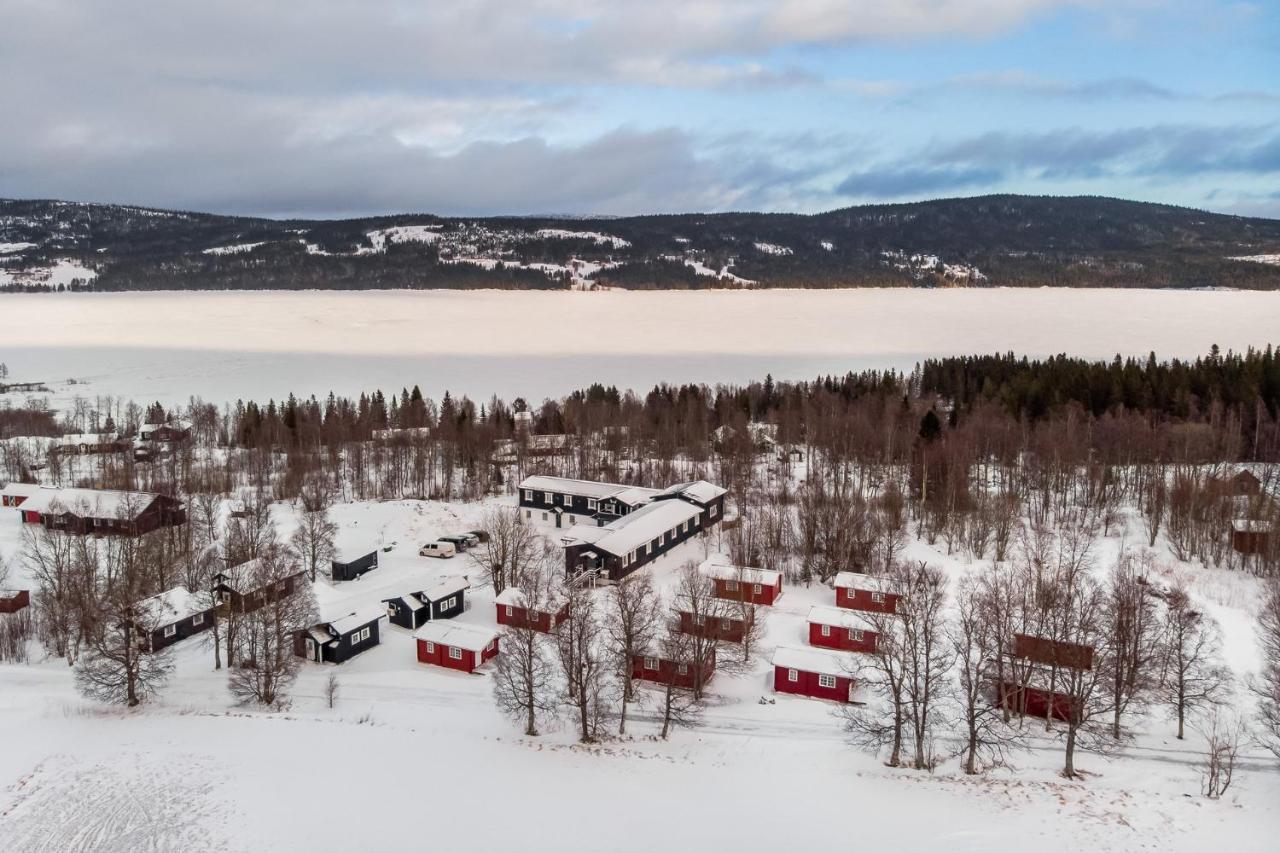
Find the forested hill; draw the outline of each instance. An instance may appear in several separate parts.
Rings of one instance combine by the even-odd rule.
[[[988,196],[849,208],[813,215],[749,213],[693,214],[586,219],[541,217],[460,218],[414,215],[338,220],[277,220],[56,201],[0,200],[0,289],[60,287],[106,290],[209,289],[552,288],[607,286],[633,288],[920,286],[1076,286],[1280,289],[1280,220],[1237,217],[1169,206],[1094,197]]]

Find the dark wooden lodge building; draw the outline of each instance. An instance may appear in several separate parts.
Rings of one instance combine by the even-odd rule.
[[[430,621],[454,618],[465,611],[465,592],[471,586],[465,577],[444,578],[430,588],[382,600],[390,623],[413,631]]]

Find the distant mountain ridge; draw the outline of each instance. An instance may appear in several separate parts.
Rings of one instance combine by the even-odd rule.
[[[32,200],[0,200],[0,290],[58,287],[100,290],[479,288],[551,289],[605,287],[671,289],[719,287],[1038,286],[1280,289],[1280,221],[1209,213],[1186,208],[1108,198],[998,195],[845,208],[812,215],[765,213],[682,214],[622,217],[444,217],[414,214],[335,220],[276,220],[103,204]]]

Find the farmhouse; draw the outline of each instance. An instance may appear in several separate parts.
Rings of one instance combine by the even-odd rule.
[[[451,619],[465,611],[464,593],[471,586],[465,577],[453,577],[440,580],[430,588],[397,596],[383,600],[389,621],[406,629],[414,630],[433,620]]]
[[[212,592],[220,614],[231,612],[244,613],[256,611],[265,604],[293,594],[299,586],[305,582],[306,571],[299,570],[286,577],[267,585],[251,586],[242,579],[253,578],[260,560],[254,559],[238,565],[227,572],[221,572],[213,575]]]
[[[732,616],[713,617],[701,613],[697,614],[684,610],[679,610],[677,628],[682,633],[711,638],[732,643],[741,643],[746,635],[747,623],[743,618]]]
[[[140,535],[163,527],[183,524],[186,520],[185,510],[177,499],[164,495],[142,492],[67,488],[63,489],[43,489],[27,498],[19,508],[25,523],[42,523],[48,528],[79,534],[100,534]]]
[[[1233,550],[1244,555],[1249,555],[1265,553],[1269,545],[1272,532],[1272,526],[1271,521],[1251,519],[1237,519],[1232,522],[1231,542]]]
[[[509,586],[495,597],[496,616],[498,624],[521,628],[529,628],[544,633],[550,633],[569,616],[569,603],[564,600],[555,600],[534,608],[528,605],[526,593],[517,587]]]
[[[30,602],[29,590],[0,589],[0,613],[13,613],[29,606]]]
[[[696,689],[710,682],[716,671],[716,656],[712,648],[708,660],[699,665],[696,661],[678,661],[666,658],[656,653],[633,655],[631,678],[665,684],[670,683],[682,688]]]
[[[215,612],[210,596],[202,592],[193,594],[184,586],[178,586],[164,592],[138,602],[133,607],[133,624],[139,636],[141,647],[146,651],[157,651],[210,628],[213,623]]]
[[[842,702],[855,702],[855,684],[852,675],[855,665],[850,655],[813,648],[782,646],[775,651],[772,661],[774,669],[774,688],[777,692]]]
[[[619,580],[693,537],[701,530],[702,509],[683,500],[668,500],[653,502],[602,527],[579,525],[571,529],[562,540],[565,547],[566,571],[571,577],[583,572],[593,572],[614,581]]]
[[[40,485],[14,482],[10,482],[0,492],[0,507],[18,507],[30,497],[35,494],[41,489]]]
[[[450,668],[470,673],[499,654],[499,638],[497,632],[492,629],[446,621],[429,623],[417,630],[414,635],[417,647],[417,659],[423,663]]]
[[[1007,680],[1000,682],[997,687],[1008,706],[1021,714],[1038,717],[1051,717],[1064,721],[1069,720],[1076,706],[1074,698],[1055,690],[1055,680],[1062,670],[1092,670],[1094,649],[1089,646],[1064,642],[1032,635],[1014,634],[1013,662]]]
[[[519,487],[519,504],[524,520],[554,522],[556,527],[566,527],[591,519],[599,519],[599,523],[623,516],[648,503],[660,490],[566,478],[536,475],[524,478]]]
[[[813,646],[852,652],[873,653],[877,650],[878,633],[875,624],[860,612],[838,607],[813,606],[807,616],[809,643]]]
[[[141,441],[168,444],[179,444],[187,441],[191,438],[192,427],[191,423],[186,421],[146,423],[140,427],[138,436]]]
[[[339,664],[379,644],[379,621],[384,615],[381,606],[367,606],[342,617],[319,623],[294,634],[294,654],[312,661]]]
[[[331,580],[336,581],[347,581],[354,580],[366,573],[378,568],[378,552],[375,550],[362,556],[351,558],[336,558],[331,561]]]
[[[889,579],[852,572],[839,572],[834,581],[837,606],[867,612],[896,613],[901,593]]]
[[[700,571],[713,580],[716,598],[768,606],[772,606],[782,593],[782,572],[734,566],[712,559],[701,564]]]

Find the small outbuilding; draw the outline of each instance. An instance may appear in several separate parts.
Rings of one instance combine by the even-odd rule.
[[[378,567],[378,553],[376,549],[360,557],[336,559],[331,561],[331,577],[333,581],[349,581],[354,580]]]
[[[312,661],[340,664],[380,643],[379,622],[384,614],[381,607],[373,605],[364,607],[349,614],[327,621],[322,622],[295,633],[294,644],[295,654]]]
[[[840,607],[868,612],[889,613],[896,613],[901,593],[890,579],[853,572],[840,572],[835,579],[836,604]]]
[[[133,623],[138,634],[140,645],[144,651],[155,652],[210,628],[214,622],[215,610],[211,597],[204,592],[192,593],[184,586],[177,586],[167,591],[135,603],[133,607]]]
[[[466,577],[451,577],[443,579],[426,589],[389,598],[383,600],[389,621],[403,628],[414,630],[431,621],[443,619],[452,619],[465,611],[465,592],[470,586]]]
[[[1250,555],[1263,553],[1268,549],[1272,532],[1272,525],[1271,521],[1252,519],[1237,519],[1232,522],[1231,542],[1233,550],[1244,555]]]
[[[29,606],[30,602],[30,595],[28,590],[0,589],[0,613],[14,613]]]
[[[529,605],[524,591],[516,587],[508,586],[495,598],[496,616],[498,624],[519,628],[529,628],[544,633],[552,633],[559,624],[569,617],[569,602],[557,600],[535,608]]]
[[[766,606],[772,606],[782,594],[782,573],[777,571],[735,566],[713,559],[702,564],[700,571],[712,580],[717,598]]]
[[[852,652],[873,653],[877,650],[878,627],[868,618],[858,611],[835,607],[813,606],[807,616],[809,643],[813,646]]]
[[[855,684],[852,673],[856,665],[849,654],[814,648],[782,646],[775,651],[772,661],[774,668],[774,690],[778,692],[846,703],[855,701]]]
[[[493,629],[447,621],[428,623],[415,632],[418,660],[422,663],[444,667],[470,673],[499,654],[499,634]]]

